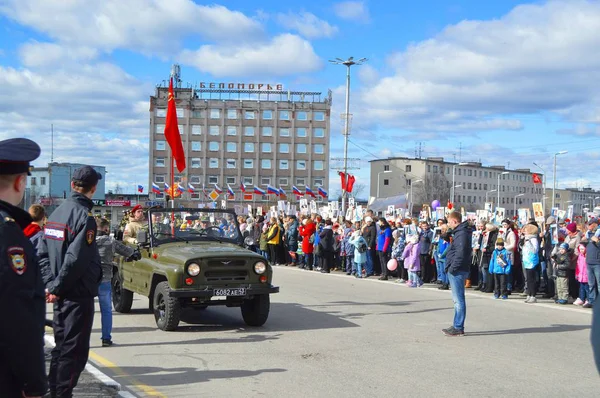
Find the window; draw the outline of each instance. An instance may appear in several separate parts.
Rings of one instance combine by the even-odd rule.
[[[46,185],[46,177],[40,177],[40,185]]]
[[[405,167],[405,171],[407,172],[411,172],[412,170],[412,166],[410,165],[406,165]]]
[[[235,126],[227,126],[227,135],[232,136],[236,136],[237,134],[237,127]]]
[[[166,176],[164,175],[155,175],[154,181],[157,183],[164,183],[165,181]]]
[[[178,124],[178,128],[180,135],[184,135],[185,133],[185,126],[180,124],[179,126]]]
[[[226,145],[226,151],[229,152],[237,152],[237,143],[233,142],[227,142]]]
[[[279,144],[279,152],[282,153],[289,153],[289,144],[285,143],[281,143],[283,144]]]
[[[316,121],[325,121],[325,112],[319,111],[315,111],[317,112],[313,112],[313,119]]]
[[[163,157],[159,157],[155,158],[155,167],[165,167],[165,158]]]
[[[201,142],[199,141],[193,141],[191,142],[192,146],[192,151],[201,151]]]
[[[306,128],[297,128],[296,131],[296,136],[299,137],[307,137],[307,135]]]
[[[210,158],[209,161],[209,168],[218,168],[219,166],[219,159],[215,158]]]
[[[290,120],[290,115],[289,111],[280,111],[279,114],[279,120]]]
[[[301,170],[306,170],[306,160],[297,160],[296,163],[296,169]]]
[[[384,165],[384,171],[389,171],[390,169],[389,165]]]
[[[249,185],[253,185],[253,177],[243,177],[243,180],[244,184]]]
[[[226,183],[229,184],[235,184],[236,182],[236,177],[226,177]]]
[[[218,176],[209,176],[208,179],[208,183],[211,184],[217,184],[219,183],[219,179]]]
[[[192,110],[191,117],[194,118],[204,118],[204,111],[202,110],[194,110],[193,112]]]
[[[315,144],[314,147],[314,153],[317,154],[324,154],[324,145],[322,144]]]
[[[306,144],[297,144],[296,147],[296,153],[306,153],[307,147],[306,149]]]
[[[468,183],[467,185],[467,189],[472,189],[472,183]]]
[[[227,112],[227,119],[237,119],[237,110],[235,109],[228,109]]]
[[[255,152],[254,151],[254,143],[244,143],[244,152],[249,153]]]
[[[176,112],[178,118],[183,118],[184,116],[184,109],[180,108],[178,108],[177,107]]]
[[[262,130],[262,135],[265,136],[272,136],[272,127],[263,127]]]
[[[194,168],[201,168],[201,158],[192,158],[191,163],[191,167]]]
[[[254,120],[255,118],[255,113],[254,111],[250,111],[246,110],[244,113],[244,118],[247,120]]]
[[[261,178],[261,185],[269,185],[271,182],[271,178]]]
[[[287,186],[289,182],[288,178],[279,178],[279,186]]]
[[[271,151],[271,143],[262,143],[261,146],[261,152],[266,153],[270,153]]]
[[[285,170],[289,169],[289,161],[287,160],[280,160],[279,163],[279,169]]]
[[[220,109],[210,109],[210,118],[213,119],[219,119],[220,117]]]
[[[430,172],[431,172],[431,165],[427,165],[427,171]]]
[[[289,137],[290,135],[289,129],[287,128],[281,128],[279,129],[280,133],[280,137]]]
[[[263,110],[262,114],[262,118],[265,120],[272,120],[273,116],[272,114],[272,110]]]
[[[325,136],[324,129],[322,128],[315,128],[313,129],[314,135],[314,137],[319,138],[323,138]]]
[[[200,176],[190,176],[190,183],[193,184],[199,184],[200,182]]]
[[[470,168],[468,171],[468,176],[472,176],[472,171]]]
[[[271,160],[269,159],[262,159],[261,162],[261,168],[266,169],[271,169]]]
[[[218,136],[219,134],[219,126],[209,126],[209,134],[213,136]]]
[[[436,173],[438,172],[438,167],[439,166],[435,165],[433,167],[433,172]]]
[[[323,183],[323,179],[322,179],[318,178],[320,179],[315,179],[314,181],[314,185],[317,186],[321,186],[325,185]]]
[[[254,167],[253,164],[253,159],[244,159],[244,168],[247,169],[252,169]]]
[[[250,126],[246,126],[245,128],[244,126],[244,135],[247,136],[254,136],[254,127]]]
[[[219,143],[214,141],[210,141],[212,142],[209,142],[209,151],[219,151]]]
[[[226,162],[226,167],[229,169],[235,169],[237,167],[236,164],[236,160],[234,159],[227,159]]]
[[[314,165],[314,170],[324,170],[324,162],[319,160],[315,161],[314,160],[313,167]]]
[[[32,186],[36,185],[36,177],[31,177],[31,184]]]
[[[156,111],[156,117],[166,117],[166,108],[157,108]]]
[[[165,141],[163,140],[159,140],[155,141],[155,148],[157,151],[161,151],[165,150]]]
[[[296,119],[302,121],[308,120],[307,119],[307,112],[305,111],[298,111],[296,114]]]
[[[201,135],[202,133],[202,129],[200,125],[192,125],[191,131],[192,129],[192,135]]]
[[[388,186],[389,184],[389,179],[384,179],[383,184],[384,186]]]

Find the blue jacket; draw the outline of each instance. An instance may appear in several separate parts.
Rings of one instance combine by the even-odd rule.
[[[430,229],[426,230],[428,231],[422,230],[419,234],[419,254],[423,254],[424,255],[429,254],[429,252],[431,248],[432,241],[434,237],[434,232]]]
[[[457,227],[453,232],[453,240],[446,254],[446,258],[445,271],[454,275],[459,272],[469,272],[472,261],[472,254],[471,241],[472,229],[466,220],[457,226]]]
[[[596,243],[592,241],[591,240],[591,236],[587,236],[589,242],[586,247],[586,260],[587,264],[600,264],[600,243]]]
[[[512,267],[509,255],[507,250],[503,248],[502,250],[495,249],[492,254],[491,260],[489,266],[489,273],[494,274],[501,274],[510,275]],[[502,266],[502,261],[507,265]]]
[[[440,238],[436,249],[438,257],[438,261],[444,263],[446,262],[446,258],[448,250],[450,246],[449,242],[445,240]]]
[[[349,239],[349,243],[354,247],[354,259],[353,261],[358,264],[362,264],[366,263],[367,259],[367,252],[361,253],[358,251],[358,247],[363,243],[368,246],[366,241],[364,237],[360,236],[358,238],[354,238],[350,237]]]
[[[376,247],[377,251],[387,252],[391,252],[392,248],[393,241],[392,236],[392,231],[390,227],[386,227],[385,229],[380,229],[377,236],[377,245]]]

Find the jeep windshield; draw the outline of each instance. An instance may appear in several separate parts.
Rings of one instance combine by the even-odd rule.
[[[150,237],[153,244],[158,244],[171,242],[190,241],[208,241],[227,242],[240,244],[242,239],[234,211],[203,209],[164,209],[154,210],[150,210],[149,223]]]

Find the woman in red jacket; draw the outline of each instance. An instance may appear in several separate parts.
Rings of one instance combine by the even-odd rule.
[[[304,254],[305,258],[305,264],[304,268],[309,270],[313,270],[313,255],[314,245],[313,245],[314,239],[314,234],[316,230],[316,227],[312,219],[308,218],[303,221],[302,226],[299,227],[299,232],[302,237],[302,250]],[[312,237],[313,241],[311,242]]]

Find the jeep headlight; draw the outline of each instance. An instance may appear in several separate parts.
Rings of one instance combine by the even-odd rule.
[[[254,265],[254,269],[255,273],[260,275],[261,274],[265,273],[267,268],[266,264],[263,262],[258,262]]]
[[[200,271],[200,265],[196,263],[190,263],[187,267],[187,274],[193,277],[199,275]]]

